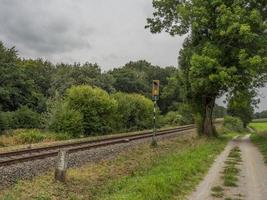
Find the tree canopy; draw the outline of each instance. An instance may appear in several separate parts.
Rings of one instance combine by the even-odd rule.
[[[207,1],[197,0],[153,0],[153,6],[155,10],[152,18],[147,19],[147,26],[153,34],[165,31],[172,35],[188,35],[183,49],[180,53],[180,67],[183,73],[183,77],[186,87],[188,100],[194,107],[195,112],[201,116],[202,133],[211,136],[215,134],[215,130],[212,123],[212,114],[216,98],[220,97],[223,93],[235,90],[250,88],[251,89],[262,85],[266,79],[267,61],[267,30],[266,16],[267,0],[235,0],[231,1],[225,0],[211,0]]]

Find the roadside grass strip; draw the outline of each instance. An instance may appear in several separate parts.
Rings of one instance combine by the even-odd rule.
[[[240,171],[241,170],[237,168],[237,165],[242,161],[241,156],[240,150],[239,147],[234,147],[230,152],[228,156],[228,159],[225,163],[226,165],[223,171],[223,174],[224,186],[231,187],[237,187],[238,178]]]
[[[260,132],[264,132],[267,133],[267,122],[259,122],[255,123],[250,123],[250,125],[249,126],[255,130],[260,133]]]
[[[201,179],[200,179],[207,171],[213,162],[215,157],[222,149],[222,143],[210,140],[207,144],[192,147],[180,153],[175,153],[168,155],[164,158],[161,158],[157,165],[148,171],[138,173],[138,174],[132,177],[127,177],[119,181],[111,182],[103,192],[103,195],[98,199],[109,200],[141,200],[172,199],[174,195],[179,199],[193,189]]]
[[[251,139],[254,144],[256,144],[257,148],[258,147],[262,154],[264,158],[265,163],[267,164],[267,135],[257,134],[252,134]]]
[[[264,157],[265,164],[266,162],[267,164],[267,124],[266,122],[264,123],[251,123],[250,126],[251,127],[255,130],[256,130],[256,133],[254,133],[251,135],[251,139],[254,144],[258,147]]]
[[[213,139],[198,138],[176,139],[161,141],[158,148],[151,148],[147,143],[125,151],[113,159],[89,164],[80,168],[74,169],[69,169],[68,173],[67,184],[62,184],[53,180],[54,175],[52,171],[39,177],[36,177],[31,180],[20,181],[13,187],[0,192],[0,199],[7,200],[55,200],[59,199],[72,200],[143,200],[176,199],[183,199],[192,191],[205,175],[216,157],[225,147],[229,138]]]

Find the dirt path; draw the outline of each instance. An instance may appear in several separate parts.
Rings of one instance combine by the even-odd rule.
[[[267,167],[263,160],[263,158],[258,149],[254,146],[250,140],[249,135],[235,139],[229,143],[225,149],[217,159],[209,171],[208,175],[204,179],[198,186],[194,192],[188,197],[188,200],[214,200],[218,199],[247,200],[267,200]],[[229,154],[233,148],[237,148],[240,150],[241,160],[242,160],[237,166],[239,173],[236,178],[238,178],[236,187],[230,187],[224,185],[224,181],[222,177],[224,175],[223,172],[226,166],[225,160],[229,160]],[[214,187],[222,188],[222,194],[215,197],[211,195]]]

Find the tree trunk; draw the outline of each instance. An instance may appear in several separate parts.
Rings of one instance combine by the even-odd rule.
[[[213,97],[206,97],[202,100],[204,100],[204,110],[202,124],[203,122],[202,128],[203,126],[203,135],[210,137],[216,136],[216,131],[214,126],[213,125],[213,117],[212,119],[213,110],[215,103],[215,98]]]

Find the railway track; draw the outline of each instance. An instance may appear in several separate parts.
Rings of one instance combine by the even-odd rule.
[[[19,163],[52,157],[54,157],[58,155],[59,150],[64,149],[68,150],[69,153],[73,153],[81,151],[89,150],[112,145],[126,143],[133,141],[139,140],[152,137],[153,135],[152,131],[142,133],[129,135],[111,137],[111,138],[93,140],[89,141],[85,141],[75,142],[64,144],[55,145],[51,146],[34,148],[0,153],[0,166],[7,166]],[[187,125],[189,126],[184,126],[171,129],[164,130],[160,130],[157,132],[157,136],[161,136],[170,134],[177,133],[195,128],[195,125]]]

